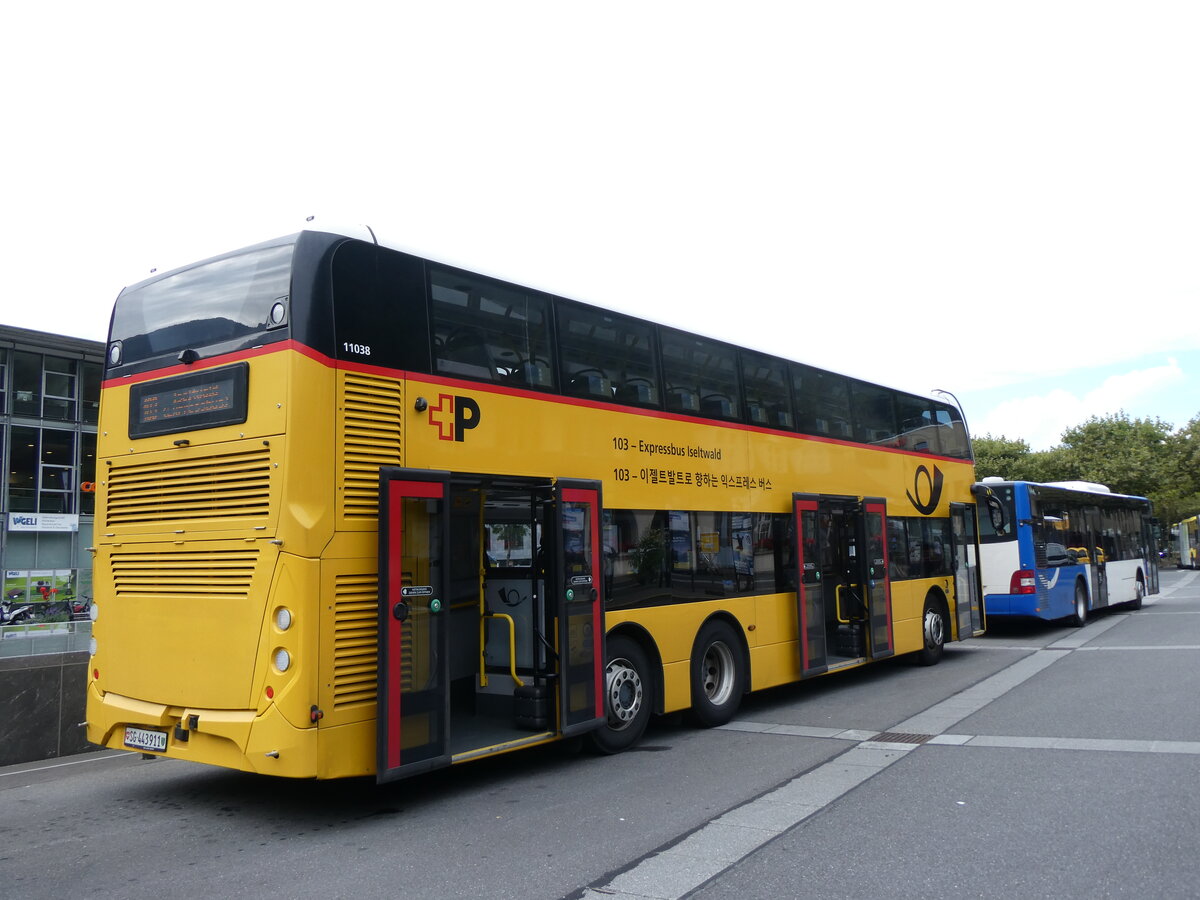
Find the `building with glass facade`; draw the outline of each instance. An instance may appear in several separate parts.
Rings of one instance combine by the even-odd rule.
[[[51,605],[64,609],[69,601],[82,602],[91,598],[91,553],[95,502],[96,435],[104,343],[0,325],[0,458],[6,478],[0,501],[5,526],[0,534],[0,566],[5,600],[34,604],[35,610],[50,611]]]

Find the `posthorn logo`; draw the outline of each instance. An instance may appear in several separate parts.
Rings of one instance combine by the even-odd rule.
[[[429,405],[428,414],[428,423],[439,430],[438,440],[462,442],[466,432],[478,426],[481,416],[480,406],[473,398],[459,395],[439,394],[437,403]]]
[[[933,513],[939,504],[943,488],[944,475],[935,464],[932,475],[926,465],[919,465],[915,472],[913,490],[906,492],[907,497],[914,507],[925,516]],[[922,499],[923,494],[927,495],[927,499]]]

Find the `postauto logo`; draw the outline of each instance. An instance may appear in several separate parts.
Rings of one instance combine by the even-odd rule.
[[[437,403],[429,405],[428,414],[428,424],[439,428],[439,440],[462,442],[466,432],[478,426],[481,416],[480,407],[474,399],[459,395],[439,394]]]
[[[932,475],[926,465],[921,465],[915,470],[913,489],[906,492],[908,499],[918,511],[927,516],[932,514],[939,504],[943,490],[944,474],[935,464]]]

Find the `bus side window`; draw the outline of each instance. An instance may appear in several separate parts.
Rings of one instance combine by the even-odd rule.
[[[794,363],[791,367],[798,428],[803,433],[843,438],[851,437],[849,392],[848,383],[845,377]]]

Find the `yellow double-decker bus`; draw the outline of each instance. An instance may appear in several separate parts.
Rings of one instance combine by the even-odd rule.
[[[636,743],[652,715],[687,709],[708,726],[729,721],[744,694],[901,654],[936,663],[945,642],[983,631],[970,439],[956,407],[422,259],[352,235],[305,231],[155,276],[120,293],[112,316],[100,422],[95,554],[94,642],[88,689],[88,739],[98,744],[274,775],[311,778],[373,775],[381,781],[581,734],[604,753]],[[823,337],[800,333],[798,348]]]

